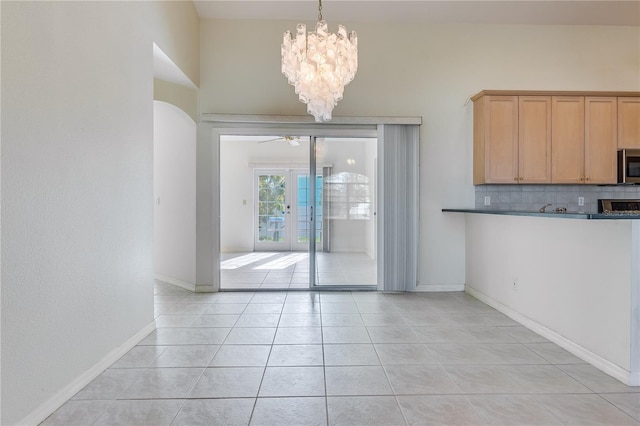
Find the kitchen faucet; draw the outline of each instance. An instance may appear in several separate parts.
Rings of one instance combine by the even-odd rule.
[[[541,213],[545,213],[547,207],[551,206],[553,204],[546,204],[540,208],[539,211]]]

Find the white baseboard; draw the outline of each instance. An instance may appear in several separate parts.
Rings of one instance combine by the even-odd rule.
[[[502,313],[538,334],[609,375],[629,386],[636,386],[640,385],[640,375],[631,373],[611,362],[590,351],[561,335],[553,331],[531,319],[517,312],[505,305],[483,294],[472,288],[467,286],[465,291],[472,296]]]
[[[196,291],[196,285],[182,281],[178,279],[158,274],[155,274],[154,278],[157,280],[174,285],[181,288],[194,292]]]
[[[211,293],[216,292],[219,290],[213,287],[215,286],[209,285],[196,285],[195,288],[195,292],[198,293]]]
[[[156,329],[156,325],[155,320],[104,357],[96,364],[50,398],[18,423],[20,425],[37,425],[42,422],[65,403],[119,359],[153,331]]]
[[[465,285],[463,284],[461,285],[417,285],[415,291],[416,292],[460,292],[465,291]]]

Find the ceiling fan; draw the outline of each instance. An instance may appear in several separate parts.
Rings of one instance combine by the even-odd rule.
[[[295,147],[299,146],[300,144],[300,140],[303,138],[296,136],[282,136],[284,137],[280,137],[261,141],[258,142],[259,144],[269,142],[283,140],[287,141],[290,146]]]

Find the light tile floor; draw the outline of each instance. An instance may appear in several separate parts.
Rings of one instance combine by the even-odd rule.
[[[232,424],[237,425],[402,425],[406,424],[527,425],[640,425],[640,388],[627,387],[465,293],[409,294],[384,294],[377,292],[229,292],[214,294],[195,294],[158,282],[156,295],[158,328],[45,421],[44,425],[200,425]]]
[[[309,287],[309,254],[305,252],[261,252],[239,253],[221,253],[221,288],[226,290],[233,289],[304,289]],[[375,286],[377,282],[376,275],[376,261],[364,253],[321,253],[316,254],[316,285],[367,286]]]

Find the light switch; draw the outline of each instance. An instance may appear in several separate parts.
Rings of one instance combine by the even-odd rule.
[[[243,200],[243,205],[247,205],[247,200],[245,200],[247,199]]]

